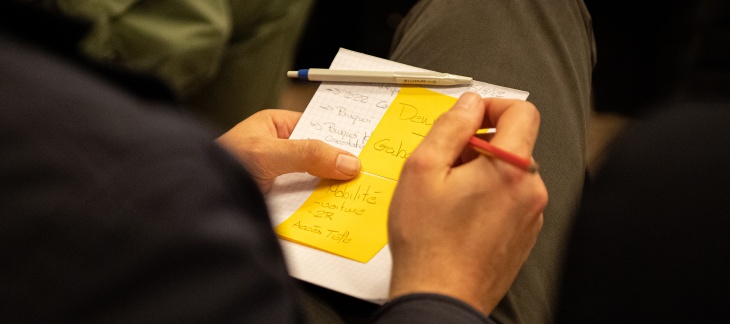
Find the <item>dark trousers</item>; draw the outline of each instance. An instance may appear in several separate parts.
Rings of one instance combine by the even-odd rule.
[[[595,59],[595,50],[590,16],[581,0],[529,1],[425,0],[419,2],[404,19],[396,33],[390,59],[414,66],[473,77],[477,80],[530,92],[529,100],[540,110],[542,122],[534,156],[541,166],[541,174],[548,189],[550,200],[544,214],[545,224],[534,249],[508,294],[492,315],[496,321],[508,323],[550,323],[554,313],[558,282],[569,229],[581,196],[585,172],[586,121],[589,115],[591,91],[591,75]]]

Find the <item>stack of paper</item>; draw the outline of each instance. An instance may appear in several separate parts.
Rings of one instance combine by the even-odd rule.
[[[290,138],[295,139],[318,139],[359,156],[362,162],[362,174],[354,180],[348,182],[324,180],[302,173],[280,176],[267,196],[267,202],[283,248],[290,274],[302,280],[362,299],[381,304],[387,300],[391,266],[391,258],[387,243],[387,209],[404,161],[426,134],[437,117],[452,106],[458,96],[467,91],[477,92],[484,97],[527,99],[527,92],[475,81],[472,85],[460,87],[402,87],[390,84],[321,83]],[[329,69],[346,70],[409,71],[426,71],[422,69],[347,50],[341,48]]]

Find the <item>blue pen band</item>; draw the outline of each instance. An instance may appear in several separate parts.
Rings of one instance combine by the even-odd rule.
[[[300,79],[309,81],[308,74],[309,70],[307,69],[302,69],[298,70],[298,78]]]

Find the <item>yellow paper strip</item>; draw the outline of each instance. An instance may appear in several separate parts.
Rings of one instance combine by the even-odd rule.
[[[323,180],[304,203],[293,215],[276,227],[275,231],[282,238],[364,263],[368,261],[387,244],[387,212],[396,185],[395,181],[367,174],[362,174],[352,181]]]
[[[403,87],[391,104],[366,144],[359,157],[361,161],[363,171],[396,180],[399,178],[400,172],[406,160],[428,132],[437,118],[452,106],[458,99],[419,87]]]

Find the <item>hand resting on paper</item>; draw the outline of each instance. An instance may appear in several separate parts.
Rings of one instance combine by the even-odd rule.
[[[336,148],[318,140],[292,140],[288,139],[301,116],[300,112],[281,110],[263,110],[249,117],[218,138],[217,142],[228,150],[245,166],[255,179],[263,192],[267,192],[271,187],[275,178],[280,175],[293,172],[307,172],[315,176],[340,180],[346,180],[354,178],[360,172],[360,161],[353,155],[346,151]]]
[[[486,314],[490,313],[509,288],[530,252],[542,227],[543,219],[542,212],[547,203],[547,191],[539,174],[527,172],[499,160],[475,154],[467,146],[468,139],[481,127],[497,127],[498,131],[490,143],[521,156],[531,157],[539,126],[539,114],[533,105],[525,101],[498,99],[483,99],[474,93],[465,93],[451,109],[440,117],[424,140],[405,163],[389,211],[389,241],[393,262],[390,297],[394,298],[411,293],[438,293],[461,299]]]

